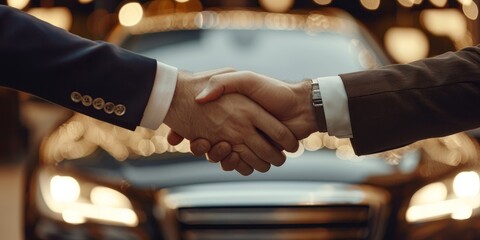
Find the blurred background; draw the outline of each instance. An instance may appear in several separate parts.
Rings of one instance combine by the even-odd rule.
[[[117,25],[132,26],[140,22],[143,16],[150,14],[199,11],[214,8],[244,9],[249,8],[262,9],[269,12],[279,12],[313,11],[329,7],[339,8],[348,12],[368,29],[393,62],[404,63],[477,44],[480,42],[479,0],[309,0],[155,0],[129,1],[109,0],[0,0],[0,4],[7,5],[19,9],[72,33],[94,40],[104,40]],[[3,213],[0,222],[0,231],[4,239],[21,239],[20,231],[23,175],[22,164],[28,156],[35,153],[39,139],[48,128],[44,124],[55,124],[48,120],[54,117],[40,108],[22,104],[31,97],[0,87],[0,141],[0,188],[2,192],[0,196],[0,209]],[[43,111],[43,117],[31,120],[24,112]]]
[[[225,0],[152,0],[134,1],[104,0],[100,1],[89,0],[1,0],[0,4],[5,4],[19,9],[71,32],[90,39],[104,39],[118,23],[128,26],[134,25],[139,22],[144,11],[159,13],[186,12],[218,7],[229,8],[260,8],[272,12],[292,12],[300,10],[316,10],[327,7],[333,7],[342,9],[348,12],[365,25],[392,56],[396,60],[402,62],[437,54],[467,46],[477,42],[479,37],[478,16],[478,5],[476,0],[354,0],[350,1],[330,0],[240,0],[233,1]],[[399,55],[400,49],[405,45],[411,46],[413,42],[417,46],[409,54]],[[143,9],[137,8],[138,4],[142,5]]]

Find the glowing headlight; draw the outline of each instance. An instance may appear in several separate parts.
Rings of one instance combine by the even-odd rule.
[[[50,191],[52,199],[57,202],[73,202],[77,200],[80,195],[80,186],[78,182],[74,178],[67,176],[53,176],[50,181]]]
[[[480,176],[475,172],[472,171],[468,172],[462,172],[456,175],[455,178],[440,182],[430,184],[420,189],[413,195],[406,213],[406,218],[407,222],[423,222],[445,218],[450,218],[458,220],[464,220],[469,218],[474,214],[474,210],[480,207]]]
[[[42,171],[39,175],[39,190],[41,198],[44,202],[44,208],[38,208],[43,212],[71,224],[81,224],[89,221],[134,227],[138,225],[138,218],[128,198],[121,193],[113,189],[88,183],[80,183],[74,178],[70,176],[62,176],[49,174],[47,171]]]
[[[453,190],[456,196],[461,197],[471,197],[475,196],[479,194],[480,186],[480,180],[479,175],[475,172],[471,171],[469,172],[462,172],[460,173],[454,178],[453,183]]]

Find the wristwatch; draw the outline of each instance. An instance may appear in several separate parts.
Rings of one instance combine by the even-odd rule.
[[[311,91],[312,100],[312,104],[315,114],[316,122],[320,132],[327,132],[326,120],[323,105],[323,101],[318,81],[318,79],[311,79],[312,93]]]

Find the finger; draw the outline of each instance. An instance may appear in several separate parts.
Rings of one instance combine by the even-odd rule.
[[[177,145],[182,142],[184,138],[174,131],[172,130],[170,130],[167,136],[167,140],[169,144],[173,145]]]
[[[206,87],[197,95],[195,99],[197,103],[201,104],[212,101],[218,98],[224,94],[236,92],[250,97],[251,94],[249,94],[252,90],[257,89],[263,84],[261,81],[257,81],[255,74],[248,72],[229,72],[231,73],[219,74],[212,76],[208,82]]]
[[[211,145],[209,141],[205,139],[201,138],[199,138],[190,142],[190,149],[194,156],[200,156],[204,155],[211,150]]]
[[[265,139],[258,134],[253,134],[246,139],[245,138],[245,143],[248,147],[248,148],[252,150],[256,156],[266,162],[271,164],[275,166],[280,166],[284,164],[286,157],[284,153],[271,144]]]
[[[276,118],[269,114],[258,114],[252,119],[253,123],[256,127],[258,129],[266,135],[272,141],[279,144],[284,149],[289,152],[296,152],[299,146],[299,143],[294,134],[284,125],[276,119]]]
[[[223,141],[214,145],[208,152],[208,156],[210,160],[214,162],[218,162],[223,160],[232,153],[232,148],[230,144],[227,142]]]
[[[245,176],[251,175],[253,173],[254,169],[250,166],[244,162],[242,161],[240,161],[238,165],[235,169],[238,172],[242,175]]]
[[[241,163],[245,164],[240,158],[238,154],[235,152],[233,152],[220,162],[221,165],[223,170],[226,171],[231,171],[236,169],[239,165]],[[251,167],[247,165],[250,169]],[[252,170],[253,172],[253,167]]]
[[[265,162],[261,159],[249,149],[246,145],[242,144],[238,145],[234,145],[233,147],[233,151],[238,153],[242,161],[243,161],[251,167],[257,171],[262,172],[267,172],[270,168],[270,163]]]
[[[230,171],[235,170],[239,173],[244,176],[247,176],[253,173],[254,169],[249,165],[240,159],[240,156],[235,152],[231,154],[225,159],[221,162],[222,169],[225,171]]]

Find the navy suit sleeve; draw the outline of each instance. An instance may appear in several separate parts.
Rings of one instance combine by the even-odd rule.
[[[94,42],[69,33],[12,8],[0,5],[0,85],[29,93],[76,111],[107,122],[129,129],[134,129],[140,123],[154,83],[156,70],[156,61],[133,53],[104,42]],[[83,96],[87,95],[93,98],[100,98],[106,102],[125,106],[126,111],[122,114],[117,114],[90,106],[85,106],[80,102],[72,101],[71,92],[78,92]]]
[[[475,47],[469,47],[457,52],[451,52],[432,58],[424,59],[409,64],[393,65],[374,70],[341,75],[347,94],[353,135],[352,144],[357,154],[369,154],[403,146],[422,139],[444,136],[462,131],[480,127],[480,45]]]

